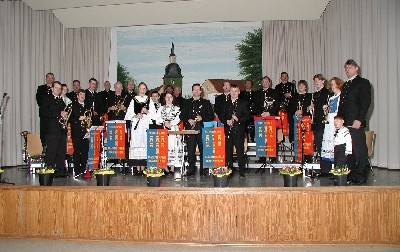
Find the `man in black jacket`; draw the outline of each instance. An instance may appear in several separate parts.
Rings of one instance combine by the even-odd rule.
[[[200,171],[201,175],[205,175],[203,168],[203,150],[202,137],[201,130],[203,126],[203,122],[212,121],[214,117],[214,115],[210,101],[201,98],[201,85],[197,83],[192,85],[192,91],[193,97],[185,101],[185,104],[181,113],[180,117],[184,124],[186,130],[195,130],[199,132],[199,134],[186,136],[187,141],[188,157],[189,166],[187,170],[186,176],[190,176],[195,174],[195,170],[196,156],[195,154],[197,145],[200,152]]]
[[[47,124],[45,119],[43,119],[43,109],[42,107],[45,100],[52,92],[52,84],[54,80],[54,74],[52,73],[47,73],[46,76],[46,84],[40,85],[37,89],[36,96],[36,100],[39,107],[40,127],[40,137],[44,151],[46,146],[45,141],[45,137],[47,133]]]
[[[247,104],[251,114],[251,116],[246,127],[246,138],[248,135],[248,141],[254,142],[255,131],[254,128],[254,120],[253,116],[255,115],[254,110],[254,100],[255,92],[251,89],[253,89],[253,81],[251,80],[246,80],[245,83],[245,90],[241,91],[239,95],[239,99],[246,101]]]
[[[82,125],[82,121],[87,119],[84,112],[90,109],[89,105],[85,105],[85,90],[81,89],[77,93],[76,101],[72,102],[72,111],[70,117],[71,129],[71,133],[73,144],[74,150],[73,159],[74,165],[75,175],[79,175],[84,173],[86,167],[88,156],[89,143],[89,139],[84,137],[88,130]]]
[[[47,126],[45,141],[47,148],[46,147],[45,163],[49,166],[51,166],[56,169],[55,176],[58,177],[65,177],[67,176],[65,168],[66,145],[67,135],[67,130],[63,128],[59,121],[61,117],[65,117],[68,113],[64,111],[65,104],[61,96],[61,84],[58,80],[52,83],[52,92],[43,102],[42,108],[43,110],[42,117],[45,121]]]
[[[98,82],[95,78],[91,78],[89,81],[89,87],[85,92],[85,104],[91,108],[92,112],[92,122],[93,126],[100,126],[100,117],[103,113],[104,109],[104,106],[102,100],[100,96],[96,91]]]
[[[223,84],[223,94],[219,95],[215,98],[214,110],[217,117],[220,117],[221,112],[222,113],[226,102],[230,100],[230,89],[231,85],[229,81],[225,81]]]
[[[344,116],[345,124],[349,129],[352,138],[353,150],[353,154],[348,156],[348,166],[351,171],[350,176],[351,183],[356,184],[361,184],[365,183],[368,175],[368,153],[366,143],[365,131],[366,123],[366,117],[371,101],[371,85],[369,80],[363,78],[358,75],[359,67],[355,61],[351,59],[346,61],[344,68],[348,79],[344,85],[341,94],[338,115]]]
[[[230,90],[230,99],[225,103],[225,107],[220,115],[220,121],[225,125],[224,132],[225,130],[226,151],[226,155],[228,166],[229,168],[233,169],[233,147],[237,148],[236,149],[236,153],[238,162],[240,178],[244,178],[245,163],[244,150],[244,144],[245,132],[248,121],[251,116],[250,111],[246,102],[238,99],[239,94],[240,92],[239,87],[235,85],[231,85]]]
[[[256,115],[264,117],[269,116],[277,116],[278,114],[280,102],[280,97],[278,92],[271,87],[271,81],[269,77],[265,76],[262,80],[262,89],[257,91],[255,95],[255,101],[254,99],[255,109],[254,107]]]
[[[74,80],[72,84],[72,91],[68,93],[67,94],[66,96],[72,101],[77,101],[77,94],[80,89],[81,89],[80,85],[80,81],[78,80]]]

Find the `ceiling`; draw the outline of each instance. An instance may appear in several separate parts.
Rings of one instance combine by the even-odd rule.
[[[161,24],[204,22],[241,21],[286,20],[311,20],[320,18],[330,0],[67,0],[22,0],[34,10],[52,10],[55,15],[66,28],[93,27],[108,27]]]

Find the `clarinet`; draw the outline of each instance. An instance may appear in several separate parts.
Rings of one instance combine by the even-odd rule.
[[[134,130],[136,130],[138,126],[141,119],[140,117],[137,121],[136,125],[134,126]],[[142,108],[143,111],[143,108],[149,109],[147,108],[147,104],[143,107]],[[143,114],[147,114],[145,113],[140,113]]]
[[[232,120],[232,117],[235,116],[236,116],[237,108],[237,98],[232,104],[233,108],[231,120]],[[231,126],[229,126],[228,134],[227,137],[230,138],[230,135],[234,126],[235,122],[236,121],[233,121]]]

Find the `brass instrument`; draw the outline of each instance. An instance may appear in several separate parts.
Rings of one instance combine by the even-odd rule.
[[[324,108],[324,118],[322,122],[324,124],[329,124],[329,118],[328,118],[330,106],[329,108],[329,97],[327,99],[327,106],[328,106],[325,110]]]
[[[19,134],[22,136],[22,137],[24,141],[22,153],[22,156],[23,162],[28,163],[28,159],[27,142],[27,135],[31,133],[27,131],[24,131]]]
[[[264,112],[268,112],[268,110],[272,107],[274,102],[275,102],[275,99],[274,99],[270,97],[265,97],[263,105],[264,110],[262,111]]]
[[[119,109],[113,111],[115,116],[117,117],[120,113],[122,110],[123,112],[122,107],[124,106],[125,100],[127,96],[126,96],[122,99],[124,100],[119,100],[116,104],[115,106]]]
[[[312,105],[314,106],[310,109],[311,117],[311,124],[314,124],[314,110],[315,112],[314,105],[314,95],[312,92],[311,105]]]
[[[303,107],[300,101],[298,101],[297,111],[298,110],[300,110],[302,112],[303,111]]]
[[[86,117],[85,119],[81,121],[81,127],[85,128],[87,131],[91,128],[92,124],[92,111],[90,110],[86,110],[83,115]]]
[[[67,115],[64,116],[59,119],[59,122],[62,128],[65,129],[67,128],[68,121],[70,116],[72,112],[72,103],[69,103],[64,110],[66,113],[67,111]]]

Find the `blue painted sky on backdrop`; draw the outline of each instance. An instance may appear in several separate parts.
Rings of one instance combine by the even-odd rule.
[[[186,95],[190,94],[190,88],[193,83],[202,83],[207,79],[215,78],[238,79],[243,79],[239,75],[238,63],[236,60],[238,53],[234,46],[241,42],[245,37],[247,33],[261,27],[261,22],[222,22],[220,23],[184,24],[141,26],[127,27],[117,32],[117,57],[118,61],[125,65],[133,78],[139,82],[143,81],[148,84],[150,89],[160,86],[165,72],[165,67],[169,62],[169,58],[171,46],[172,38],[175,45],[175,53],[177,57],[177,62],[180,66],[182,70],[183,80],[183,93]]]

